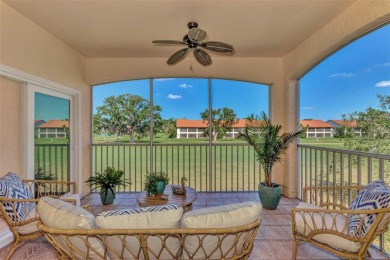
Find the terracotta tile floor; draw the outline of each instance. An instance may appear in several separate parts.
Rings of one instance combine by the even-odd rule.
[[[290,221],[290,209],[296,206],[299,202],[299,200],[282,197],[279,207],[275,210],[262,210],[262,216],[263,218],[260,229],[255,241],[254,249],[250,258],[251,260],[260,259],[291,259],[291,241],[292,235]],[[193,204],[193,210],[195,209],[220,205],[249,201],[260,201],[256,192],[230,193],[208,193],[200,192],[197,199]],[[114,209],[121,209],[134,207],[138,207],[136,200],[138,193],[118,193],[115,201],[113,205],[106,206],[102,206],[99,195],[100,194],[94,193],[83,198],[82,205],[90,204],[92,211],[95,215],[101,212]],[[302,243],[298,248],[297,259],[340,259],[333,255],[329,254],[324,251],[306,243]],[[374,259],[388,259],[374,250],[370,249]],[[25,259],[42,259],[43,253],[30,255]],[[27,248],[29,242],[17,251],[27,251]],[[47,255],[51,255],[46,252],[45,259],[56,259],[54,255],[48,258]],[[0,259],[4,254],[4,249],[0,251]],[[20,253],[16,255],[24,255]],[[30,243],[30,247],[33,245]]]

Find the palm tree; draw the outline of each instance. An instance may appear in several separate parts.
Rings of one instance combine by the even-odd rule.
[[[265,180],[264,182],[266,186],[271,187],[272,186],[271,179],[271,175],[272,169],[275,163],[280,161],[284,153],[288,146],[295,138],[299,137],[302,131],[298,131],[290,133],[286,133],[280,134],[282,126],[280,125],[273,125],[270,120],[264,112],[262,112],[261,116],[254,116],[253,114],[246,118],[247,122],[244,132],[240,132],[237,137],[237,138],[245,141],[254,148],[255,154],[257,159],[260,163],[265,174]]]

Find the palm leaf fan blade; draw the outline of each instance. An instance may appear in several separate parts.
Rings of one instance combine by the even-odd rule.
[[[206,36],[207,32],[199,28],[191,28],[188,33],[188,38],[193,42],[200,42],[204,40]]]
[[[168,59],[167,64],[170,65],[174,65],[181,61],[186,55],[188,52],[189,48],[185,48],[176,52]]]
[[[201,47],[211,51],[218,52],[233,52],[234,50],[233,46],[229,44],[221,42],[215,41],[211,41],[207,42],[204,42],[200,44]]]
[[[210,56],[204,51],[200,49],[196,49],[195,51],[194,49],[194,54],[195,58],[198,62],[204,66],[207,66],[211,64],[212,63],[211,60]]]
[[[186,45],[186,43],[182,41],[168,40],[153,40],[152,43],[163,44],[179,44]]]

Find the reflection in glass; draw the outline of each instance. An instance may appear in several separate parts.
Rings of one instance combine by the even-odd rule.
[[[70,121],[70,101],[65,99],[36,92],[35,94],[34,147],[34,179],[55,180],[60,180],[69,181],[69,173],[70,151],[69,147],[70,141]]]

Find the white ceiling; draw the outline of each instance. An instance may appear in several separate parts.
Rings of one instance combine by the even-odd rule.
[[[199,0],[77,0],[73,1],[65,0],[2,0],[7,4],[15,9],[86,57],[94,58],[125,57],[169,57],[174,51],[179,50],[182,46],[154,45],[151,40],[158,39],[181,40],[188,30],[186,24],[191,21],[197,22],[201,28],[207,32],[207,41],[222,41],[233,45],[235,49],[234,56],[243,57],[279,57],[284,56],[333,19],[356,0]]]

